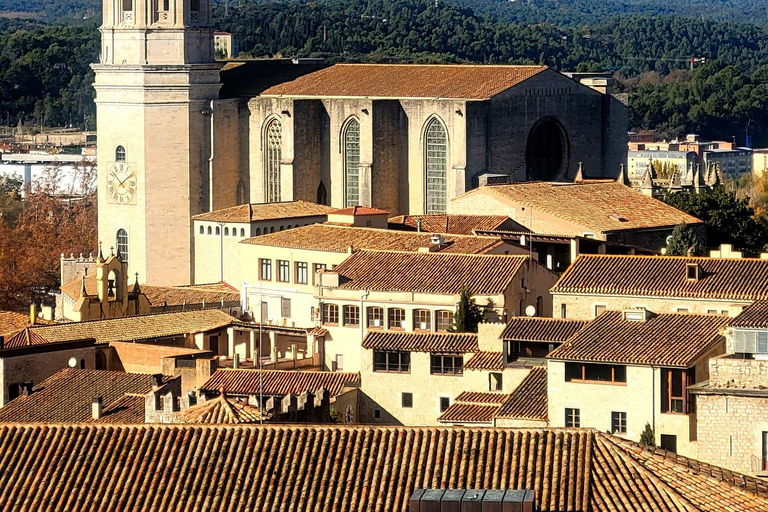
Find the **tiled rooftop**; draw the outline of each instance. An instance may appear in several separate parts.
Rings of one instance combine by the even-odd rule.
[[[444,215],[419,215],[415,216],[401,215],[390,218],[388,222],[390,229],[410,231],[418,231],[429,233],[447,233],[467,235],[472,235],[475,230],[499,230],[506,224],[518,228],[522,227],[506,216],[484,215]]]
[[[383,215],[391,213],[386,210],[378,208],[362,206],[353,206],[345,208],[336,209],[329,213],[337,215],[367,216],[372,215]]]
[[[532,369],[504,403],[501,407],[496,416],[498,418],[522,420],[537,420],[546,421],[548,416],[547,379],[547,369],[542,367],[536,367]]]
[[[200,389],[206,392],[218,392],[223,389],[227,395],[255,395],[260,393],[260,385],[265,396],[283,396],[289,394],[300,394],[304,392],[316,392],[323,387],[332,396],[336,396],[343,392],[346,387],[357,387],[360,382],[360,375],[356,373],[317,371],[261,370],[262,376],[260,383],[259,370],[243,369],[218,369]]]
[[[12,335],[24,328],[30,326],[30,314],[24,314],[11,311],[0,311],[0,336],[4,336],[7,337]],[[44,323],[47,324],[52,322],[45,321],[38,318],[36,322]]]
[[[104,425],[0,425],[0,474],[3,478],[3,501],[19,512],[105,510],[185,510],[242,512],[256,510],[407,512],[408,499],[416,488],[533,489],[540,512],[624,512],[671,511],[706,512],[725,511],[762,512],[768,509],[765,483],[690,460],[643,450],[636,445],[590,430],[538,429],[278,426]]]
[[[467,362],[464,366],[464,370],[476,370],[499,371],[503,370],[504,366],[503,361],[503,356],[502,352],[480,351],[474,354]]]
[[[689,367],[716,344],[724,340],[722,332],[730,319],[720,316],[684,314],[664,314],[652,316],[647,321],[625,320],[621,311],[605,311],[566,342],[549,354],[548,359],[625,364],[656,365],[675,367]]]
[[[730,300],[753,301],[757,299],[768,299],[768,260],[754,259],[728,259],[691,257],[597,255],[580,255],[563,274],[552,289],[552,293],[591,294],[650,297],[695,298],[714,300]],[[699,280],[687,280],[687,268],[689,264],[699,266]]]
[[[612,181],[589,181],[577,183],[530,182],[482,187],[467,193],[476,194],[489,193],[501,199],[530,206],[536,210],[571,222],[599,233],[642,228],[674,226],[682,223],[697,224],[701,221],[662,202],[647,196],[620,183]]]
[[[178,417],[181,422],[191,424],[246,424],[259,423],[261,418],[259,408],[239,401],[225,395],[221,395],[196,405],[178,414]]]
[[[0,409],[0,423],[23,422],[60,423],[92,422],[92,402],[95,397],[102,396],[103,414],[100,423],[136,423],[139,418],[144,421],[144,399],[140,396],[152,390],[152,375],[100,370],[63,369],[32,388],[33,392],[27,396],[19,396]]]
[[[241,242],[245,244],[313,250],[329,252],[347,252],[350,247],[355,249],[417,251],[430,245],[431,233],[412,233],[400,231],[371,228],[354,227],[326,224],[314,224],[246,239]],[[486,253],[501,244],[498,237],[486,237],[451,235],[445,235],[446,246],[439,251],[442,253],[455,253],[478,254]]]
[[[512,317],[508,323],[500,338],[504,340],[561,343],[565,341],[588,323],[587,321],[564,319],[560,319],[537,317]]]
[[[34,330],[27,327],[5,340],[2,346],[5,349],[18,348],[30,346],[43,345],[50,344],[51,342],[39,334]]]
[[[467,333],[416,333],[385,331],[368,331],[361,346],[368,349],[391,350],[418,352],[460,353],[475,352],[478,348],[478,339],[477,334]]]
[[[741,313],[729,322],[729,327],[741,328],[762,329],[768,328],[768,300],[758,300],[743,309]]]
[[[359,251],[348,258],[333,270],[339,274],[339,288],[345,289],[379,291],[397,291],[442,294],[460,294],[462,287],[467,286],[474,295],[492,295],[504,293],[511,284],[517,273],[528,260],[528,256],[498,255],[480,255],[370,251]]]
[[[476,65],[356,64],[337,64],[330,67],[266,89],[262,94],[266,96],[321,97],[354,97],[399,99],[404,98],[434,98],[480,100],[489,99],[548,68],[541,66]]]
[[[437,422],[446,423],[491,423],[501,406],[510,396],[506,394],[496,393],[464,392],[455,398],[454,402],[440,415]]]
[[[301,201],[291,201],[289,202],[259,203],[245,204],[195,215],[191,218],[201,221],[243,223],[319,216],[325,215],[335,209],[325,205]]]
[[[86,339],[95,339],[97,343],[102,344],[113,342],[142,340],[178,336],[201,332],[205,332],[229,325],[236,320],[229,315],[219,310],[199,310],[193,311],[136,316],[113,319],[96,320],[37,327],[31,329],[36,333],[52,342]]]
[[[200,304],[204,302],[208,304],[214,304],[222,302],[240,301],[240,294],[236,289],[224,283],[214,283],[210,285],[200,285],[168,287],[164,286],[141,285],[140,288],[147,298],[152,306],[173,306],[185,304]],[[61,292],[76,301],[80,296],[83,280],[79,278],[61,286]],[[94,273],[84,279],[87,295],[97,296],[96,277]]]

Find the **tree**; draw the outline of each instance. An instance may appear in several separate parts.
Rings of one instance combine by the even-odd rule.
[[[477,332],[479,324],[483,316],[481,309],[476,303],[468,287],[464,286],[461,289],[459,302],[455,313],[453,317],[453,324],[451,328],[451,332]]]
[[[646,423],[645,427],[640,437],[639,444],[643,446],[650,446],[655,447],[655,437],[654,432],[650,424]]]
[[[666,256],[700,256],[704,254],[705,249],[704,245],[693,230],[687,224],[683,223],[675,227],[670,236],[666,251]]]
[[[730,192],[725,187],[720,186],[705,190],[699,193],[681,192],[667,194],[663,201],[674,207],[702,220],[707,225],[707,241],[709,246],[718,246],[724,243],[729,243],[734,245],[736,249],[744,251],[748,255],[755,256],[762,252],[768,242],[768,227],[755,217],[753,209],[749,205],[747,199],[738,199],[734,192]]]

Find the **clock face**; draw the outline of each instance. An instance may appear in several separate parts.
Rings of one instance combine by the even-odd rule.
[[[109,169],[107,178],[108,196],[108,201],[117,204],[132,204],[135,198],[137,187],[137,178],[135,170],[131,165],[125,162],[115,162]]]

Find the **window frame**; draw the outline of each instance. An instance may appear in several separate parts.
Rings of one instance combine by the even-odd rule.
[[[430,375],[453,376],[459,376],[463,375],[463,365],[464,363],[462,354],[448,353],[430,353]]]
[[[287,260],[283,260],[277,259],[277,282],[290,283],[290,262]]]
[[[353,117],[346,124],[343,129],[342,141],[343,147],[344,183],[344,201],[345,207],[350,207],[360,205],[360,184],[361,126],[359,121]],[[356,134],[356,142],[352,137]]]
[[[355,305],[344,305],[342,309],[343,315],[343,327],[349,327],[360,328],[360,317],[359,306]]]
[[[564,376],[565,382],[580,384],[588,384],[627,386],[626,371],[626,365],[581,362],[565,361]],[[605,368],[610,368],[611,380],[603,380],[586,378],[589,369],[597,369],[598,367]],[[573,374],[580,374],[580,378],[574,378]],[[580,373],[575,371],[577,366],[580,367]]]
[[[660,408],[661,414],[681,414],[686,415],[695,413],[695,404],[694,399],[688,391],[688,387],[695,383],[695,367],[685,369],[683,368],[660,368],[660,375],[661,382],[660,389]],[[676,379],[681,389],[680,395],[676,394],[674,389]]]
[[[387,308],[387,326],[388,330],[405,331],[404,323],[406,320],[406,312],[404,308],[393,308]],[[395,313],[401,313],[402,317],[397,321],[395,321]]]
[[[407,351],[389,350],[374,349],[372,356],[372,370],[376,373],[386,373],[411,374],[411,353]],[[383,356],[384,361],[377,361],[377,356]]]
[[[281,202],[281,170],[283,133],[281,121],[277,118],[272,118],[266,124],[264,128],[263,138],[264,156],[263,160],[264,198],[266,203]]]
[[[446,213],[448,201],[448,180],[450,164],[450,156],[448,132],[446,126],[438,117],[434,116],[427,123],[425,127],[423,144],[424,166],[424,213],[428,215],[433,214],[442,214]]]
[[[118,162],[126,162],[127,154],[125,147],[122,145],[118,145],[115,149],[115,161]],[[132,8],[127,10],[131,12]]]
[[[309,266],[307,262],[295,262],[295,284],[308,284],[309,270]]]
[[[116,246],[117,252],[121,257],[121,261],[128,263],[129,253],[129,238],[127,230],[123,228],[119,228],[116,233]],[[121,242],[121,238],[123,239]]]
[[[337,304],[327,303],[327,302],[322,304],[322,323],[325,325],[339,325],[339,308]]]
[[[611,411],[611,434],[627,435],[627,413],[620,411]]]
[[[430,310],[426,309],[416,309],[412,311],[413,321],[413,328],[414,332],[431,332],[432,316]],[[420,315],[426,315],[426,322],[421,322],[419,318]],[[421,323],[425,323],[427,327],[423,328],[421,327]]]
[[[272,281],[272,260],[268,258],[259,258],[259,279],[262,281]]]
[[[367,306],[366,309],[366,325],[367,329],[375,329],[377,330],[384,329],[386,325],[385,312],[385,308],[380,306]],[[375,315],[372,314],[374,311],[379,313],[378,320],[380,320],[380,326],[375,326],[373,321],[377,319]]]
[[[580,408],[565,408],[565,428],[581,428],[580,413]]]
[[[409,392],[401,392],[401,408],[413,408],[413,393]]]
[[[435,313],[435,332],[449,332],[449,331],[453,324],[453,319],[454,313],[448,310],[436,310]],[[440,328],[445,321],[444,316],[447,316],[447,326],[444,330]]]

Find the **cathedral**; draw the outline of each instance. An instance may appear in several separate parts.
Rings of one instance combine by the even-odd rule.
[[[114,242],[118,252],[142,283],[172,285],[195,283],[192,215],[241,204],[301,200],[342,208],[356,205],[382,207],[393,215],[446,213],[448,202],[493,176],[519,181],[571,181],[581,165],[588,177],[615,177],[626,158],[627,108],[612,92],[612,78],[601,75],[562,74],[544,66],[342,64],[329,66],[314,59],[217,62],[213,56],[212,0],[104,0],[100,63],[94,64],[98,130],[99,238],[106,243]]]

